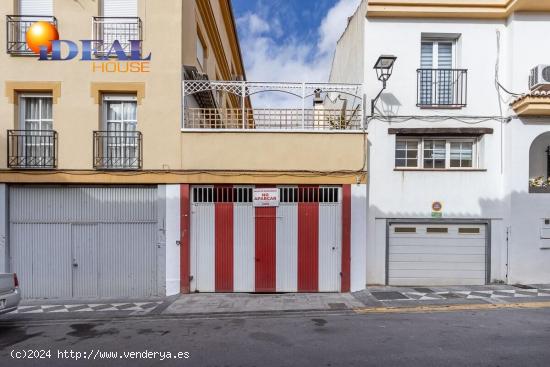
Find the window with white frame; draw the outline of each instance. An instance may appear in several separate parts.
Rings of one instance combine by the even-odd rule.
[[[137,130],[137,99],[135,95],[113,95],[103,95],[103,116],[102,129],[104,130],[103,153],[106,160],[105,165],[112,167],[130,168],[139,166],[139,136]]]
[[[18,155],[26,161],[26,166],[53,166],[55,161],[55,150],[54,145],[55,133],[53,129],[52,102],[52,97],[51,93],[45,93],[37,94],[19,94],[19,130],[21,130],[17,137],[17,147]]]
[[[418,140],[414,139],[400,139],[396,141],[395,162],[396,167],[418,167]]]
[[[435,105],[452,105],[454,100],[454,86],[456,77],[452,69],[456,68],[456,39],[434,38],[423,37],[421,43],[420,77],[419,94],[419,103],[424,106]]]
[[[52,130],[53,123],[52,110],[52,94],[21,94],[19,99],[20,107],[20,129],[23,130],[31,131]]]
[[[478,168],[478,139],[474,137],[457,138],[451,137],[448,138],[442,137],[433,138],[401,137],[396,138],[395,155],[395,167],[403,169],[411,168],[424,169],[469,169]]]

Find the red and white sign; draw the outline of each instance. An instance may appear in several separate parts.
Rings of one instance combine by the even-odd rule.
[[[253,207],[275,207],[279,206],[279,188],[254,188],[253,193]]]

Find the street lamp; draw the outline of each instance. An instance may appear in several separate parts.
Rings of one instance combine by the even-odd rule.
[[[373,68],[376,70],[378,80],[383,83],[383,87],[375,98],[371,100],[371,116],[374,115],[374,111],[375,105],[381,94],[386,88],[386,84],[387,80],[391,77],[393,71],[393,67],[397,57],[393,55],[380,55]]]

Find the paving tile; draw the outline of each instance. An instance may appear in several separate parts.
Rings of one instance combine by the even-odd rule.
[[[408,299],[408,297],[403,294],[399,292],[393,291],[388,291],[384,292],[371,292],[374,297],[379,300],[399,300]]]

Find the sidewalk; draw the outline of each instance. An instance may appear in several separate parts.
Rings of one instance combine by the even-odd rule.
[[[366,306],[350,293],[300,293],[278,294],[248,294],[244,293],[222,294],[217,294],[195,293],[197,294],[182,295],[168,307],[164,310],[163,314],[207,314],[261,312],[317,311],[349,310]]]
[[[23,301],[18,310],[2,316],[2,320],[62,318],[116,318],[136,316],[181,316],[185,317],[248,314],[266,314],[312,312],[389,312],[411,310],[430,311],[438,308],[449,310],[460,309],[483,309],[499,307],[506,308],[529,304],[531,308],[550,307],[550,284],[516,286],[506,285],[436,287],[369,287],[365,290],[352,293],[290,293],[286,294],[212,293],[198,293],[177,295],[168,297],[137,300],[120,299],[102,300],[31,300]]]

